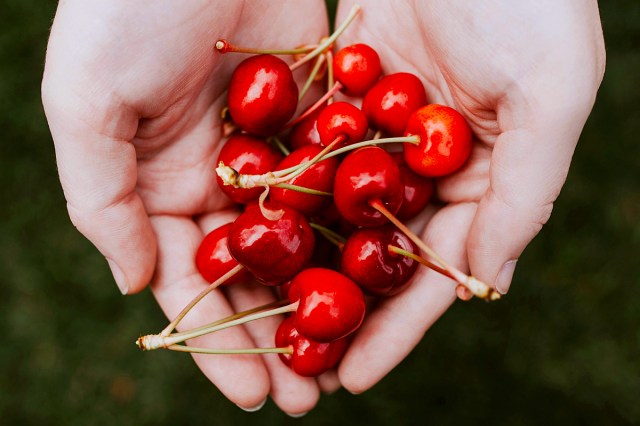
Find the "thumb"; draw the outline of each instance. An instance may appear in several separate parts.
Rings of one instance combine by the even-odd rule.
[[[137,129],[137,114],[122,107],[114,105],[88,105],[78,97],[74,97],[49,73],[45,73],[42,95],[46,113],[55,145],[58,169],[70,217],[77,229],[89,239],[106,258],[118,286],[123,294],[134,293],[143,289],[150,280],[156,263],[156,240],[143,204],[135,190],[137,177],[135,149],[129,141]]]
[[[555,129],[551,121],[546,122],[545,131],[539,131],[534,128],[505,131],[498,137],[492,153],[489,188],[481,199],[467,241],[467,248],[471,274],[492,285],[504,295],[509,288],[518,258],[529,243],[538,233],[549,218],[555,201],[566,178],[571,160],[584,120],[578,120],[578,125],[573,127],[560,123]]]

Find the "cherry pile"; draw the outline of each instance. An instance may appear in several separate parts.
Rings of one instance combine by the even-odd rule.
[[[219,154],[215,177],[222,192],[244,209],[237,219],[206,234],[194,259],[201,276],[212,284],[189,304],[160,334],[143,336],[136,343],[144,350],[161,348],[200,353],[279,353],[282,361],[302,376],[316,376],[337,365],[349,345],[349,336],[357,330],[365,316],[365,296],[390,297],[406,289],[420,263],[453,279],[464,292],[492,301],[500,296],[488,286],[451,266],[402,223],[419,215],[432,199],[434,179],[451,174],[464,165],[472,149],[472,131],[462,115],[451,107],[429,103],[422,81],[415,75],[403,72],[384,75],[379,54],[367,44],[354,44],[333,52],[333,43],[359,13],[357,6],[334,34],[318,43],[286,51],[265,52],[234,46],[224,39],[216,42],[216,55],[231,52],[252,54],[237,66],[228,86],[228,105],[223,111],[226,141]],[[185,332],[173,333],[177,324],[195,304],[216,287],[250,280],[256,285],[277,286],[280,302],[241,312]],[[222,350],[184,346],[186,340],[245,322],[289,312],[276,332],[273,348]],[[305,95],[312,84],[325,84],[326,94],[294,118]],[[308,81],[300,89],[292,73],[308,69]],[[292,55],[295,61],[291,66],[277,55]],[[346,101],[334,99],[339,92]]]

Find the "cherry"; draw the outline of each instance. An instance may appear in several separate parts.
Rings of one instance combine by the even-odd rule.
[[[360,109],[349,103],[345,102],[334,102],[323,109],[319,115],[317,121],[317,127],[322,145],[328,146],[339,137],[343,139],[334,147],[337,148],[358,142],[364,140],[368,130],[368,126],[366,118],[364,114]]]
[[[413,218],[423,211],[426,206],[429,202],[434,192],[434,187],[433,180],[419,175],[414,172],[407,166],[402,152],[395,152],[390,154],[398,165],[404,187],[404,197],[399,211],[397,212],[396,217],[403,221],[407,221]]]
[[[411,73],[396,73],[384,77],[375,84],[366,94],[363,100],[362,109],[371,127],[384,132],[390,136],[399,136],[403,134],[410,116],[414,111],[427,103],[426,91],[420,79]]]
[[[361,325],[365,312],[365,304],[363,292],[353,281],[344,275],[330,269],[318,268],[308,268],[297,274],[291,282],[288,295],[290,301],[299,303],[296,312],[295,326],[298,331],[305,336],[319,342],[330,342],[344,337],[355,331]]]
[[[228,103],[229,111],[236,125],[245,131],[263,136],[268,136],[276,133],[291,119],[297,107],[298,99],[298,89],[289,66],[282,60],[274,56],[263,54],[249,57],[239,64],[232,75],[228,91]]]
[[[398,166],[389,154],[381,148],[370,146],[354,151],[345,157],[337,171],[334,186],[334,201],[339,212],[346,220],[358,226],[371,227],[383,225],[388,221],[382,213],[370,206],[372,200],[380,200],[391,213],[396,214],[401,206],[404,191]]]
[[[264,207],[275,211],[279,209],[281,215],[278,220],[270,220],[263,215],[261,208],[257,203],[248,205],[245,210],[233,223],[229,232],[228,242],[231,255],[261,282],[266,285],[279,285],[289,280],[303,268],[312,256],[314,245],[314,234],[304,216],[295,210],[285,206],[267,202]]]
[[[246,134],[236,133],[229,138],[220,151],[217,163],[223,162],[227,165],[235,170],[239,173],[252,174],[261,174],[273,170],[282,159],[283,157],[279,151],[263,139],[254,137]],[[231,185],[225,185],[220,177],[216,176],[217,182],[224,193],[235,202],[245,204],[257,200],[264,188],[237,188]]]
[[[292,353],[280,353],[279,355],[284,364],[288,366],[296,373],[302,376],[309,377],[313,377],[318,376],[336,365],[340,360],[344,354],[348,346],[348,339],[344,338],[326,343],[320,343],[302,335],[298,332],[295,326],[295,314],[284,319],[276,331],[275,340],[275,346],[280,347],[292,346]]]
[[[211,283],[215,281],[239,264],[231,255],[228,248],[228,236],[232,223],[227,223],[213,230],[204,237],[196,253],[195,261],[198,270],[202,276],[207,282]],[[236,282],[245,275],[240,272],[224,283],[225,286]]]
[[[335,55],[332,61],[335,78],[344,86],[342,91],[349,96],[363,96],[378,79],[382,71],[379,57],[376,51],[366,44],[354,44],[340,49]]]
[[[304,119],[294,126],[290,135],[290,145],[294,150],[306,145],[320,145],[321,143],[317,127],[317,118],[324,108],[324,107],[316,109]]]
[[[333,188],[334,177],[339,164],[338,158],[333,157],[314,164],[299,175],[288,181],[287,185],[295,185],[309,189],[325,192],[331,192]],[[270,189],[270,196],[272,200],[288,206],[308,216],[318,213],[329,205],[331,201],[330,197],[312,194],[275,186]],[[275,169],[282,170],[303,163],[312,159],[322,151],[322,147],[315,145],[308,145],[290,153]]]
[[[470,155],[472,146],[472,133],[470,127],[462,115],[451,107],[435,104],[430,104],[415,111],[410,117],[405,130],[405,135],[417,135],[420,139],[419,145],[404,144],[404,156],[407,163],[412,170],[425,177],[437,177],[449,174],[461,167]]]
[[[387,225],[379,228],[363,228],[353,233],[347,240],[342,250],[341,265],[341,272],[358,284],[369,293],[381,296],[389,296],[399,293],[406,285],[417,269],[419,263],[411,258],[394,253],[389,250],[389,246],[394,246],[419,256],[419,249],[407,236],[391,225]]]

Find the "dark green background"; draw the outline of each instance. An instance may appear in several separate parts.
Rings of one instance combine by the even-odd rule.
[[[142,331],[158,330],[166,321],[149,293],[124,298],[119,295],[103,258],[70,224],[56,173],[54,153],[40,101],[40,83],[46,39],[56,3],[52,1],[5,0],[0,13],[0,183],[3,207],[0,213],[0,383],[0,424],[240,424],[252,422],[263,424],[417,424],[419,418],[434,424],[615,424],[640,423],[640,186],[640,1],[602,1],[601,9],[608,54],[606,75],[592,115],[581,138],[567,182],[550,221],[521,258],[509,298],[494,305],[477,302],[455,305],[432,329],[411,356],[371,391],[355,397],[344,391],[322,399],[316,409],[300,420],[289,419],[270,402],[258,415],[241,412],[204,379],[188,356],[161,352],[141,354],[131,342]]]

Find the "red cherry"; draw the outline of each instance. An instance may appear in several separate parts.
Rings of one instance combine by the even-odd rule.
[[[307,221],[302,214],[288,207],[274,203],[265,203],[265,207],[274,210],[280,209],[284,212],[279,220],[272,220],[265,218],[258,204],[249,204],[244,211],[233,223],[229,232],[228,242],[231,255],[261,282],[266,285],[279,285],[289,280],[303,268],[312,256],[314,245],[314,234]]]
[[[314,164],[302,173],[286,183],[299,186],[306,188],[332,193],[335,174],[340,162],[337,157],[333,157]],[[308,216],[318,213],[329,205],[332,197],[304,193],[299,191],[273,186],[270,191],[270,196],[272,200],[288,206]],[[289,155],[276,167],[276,171],[286,169],[310,160],[317,156],[323,149],[318,145],[307,145],[293,152]]]
[[[301,272],[292,280],[288,295],[290,302],[300,301],[296,313],[295,327],[300,333],[318,342],[330,342],[344,337],[355,331],[361,325],[365,312],[365,304],[363,292],[355,283],[344,275],[330,269],[318,268],[309,268]]]
[[[363,100],[362,109],[371,127],[384,132],[391,137],[402,136],[410,115],[416,110],[427,103],[425,88],[419,78],[409,73],[396,73],[384,77],[373,86],[366,94]]]
[[[405,222],[413,218],[423,211],[431,199],[434,191],[434,187],[433,180],[419,175],[414,172],[407,166],[402,152],[390,153],[398,165],[404,187],[404,197],[399,211],[397,212],[396,217]]]
[[[321,145],[320,138],[317,127],[317,119],[324,107],[315,110],[307,117],[293,127],[290,136],[290,145],[294,150],[306,145]]]
[[[262,174],[273,170],[282,159],[282,154],[275,148],[264,140],[249,135],[237,133],[231,136],[223,146],[218,157],[218,163],[221,162],[239,172],[245,174]],[[230,185],[224,185],[222,179],[218,176],[216,177],[218,184],[224,193],[235,202],[245,204],[257,200],[264,188],[236,188]]]
[[[202,241],[197,251],[195,260],[198,271],[207,282],[212,283],[234,268],[239,263],[230,255],[228,247],[228,236],[232,223],[227,223],[215,229],[206,235]],[[241,271],[222,285],[228,285],[236,282],[244,275]]]
[[[375,50],[366,44],[354,44],[340,49],[335,55],[333,59],[333,68],[335,77],[344,87],[341,91],[350,96],[363,96],[371,86],[373,86],[378,79],[382,71],[379,56]]]
[[[284,347],[291,346],[293,350],[293,354],[279,354],[280,357],[284,364],[292,368],[293,371],[302,376],[309,377],[315,377],[334,367],[340,360],[346,351],[348,344],[348,339],[343,338],[327,343],[320,343],[302,335],[296,330],[295,323],[295,314],[285,319],[284,319],[276,331],[275,342],[276,347]]]
[[[228,91],[228,103],[229,111],[236,125],[243,130],[263,136],[268,136],[276,133],[291,119],[297,107],[298,97],[298,89],[289,66],[282,60],[274,56],[263,54],[249,57],[239,64],[232,75]]]
[[[387,219],[378,211],[370,206],[370,202],[376,199],[380,200],[392,214],[396,214],[400,208],[402,202],[404,190],[398,167],[389,154],[381,148],[371,146],[358,149],[345,157],[337,171],[334,186],[334,201],[339,212],[344,218],[355,225],[369,227],[379,226],[387,223]]]
[[[420,143],[416,145],[404,143],[404,156],[408,165],[414,172],[427,177],[435,177],[447,175],[461,167],[470,155],[472,146],[472,133],[470,127],[462,115],[452,108],[442,105],[432,104],[420,108],[411,115],[405,131],[405,135],[417,135],[420,139]]]
[[[381,227],[375,228],[363,228],[353,233],[347,240],[342,250],[341,265],[341,272],[358,284],[366,291],[372,294],[382,296],[388,296],[396,294],[403,290],[408,282],[415,272],[419,264],[415,260],[389,251],[389,245],[395,246],[419,256],[419,248],[404,234],[391,225]]]
[[[362,141],[365,137],[368,130],[368,126],[366,118],[364,114],[360,109],[349,103],[345,102],[334,102],[323,109],[317,120],[317,127],[321,142],[325,146],[330,145],[334,140],[340,136],[345,139],[334,148],[337,148]]]

